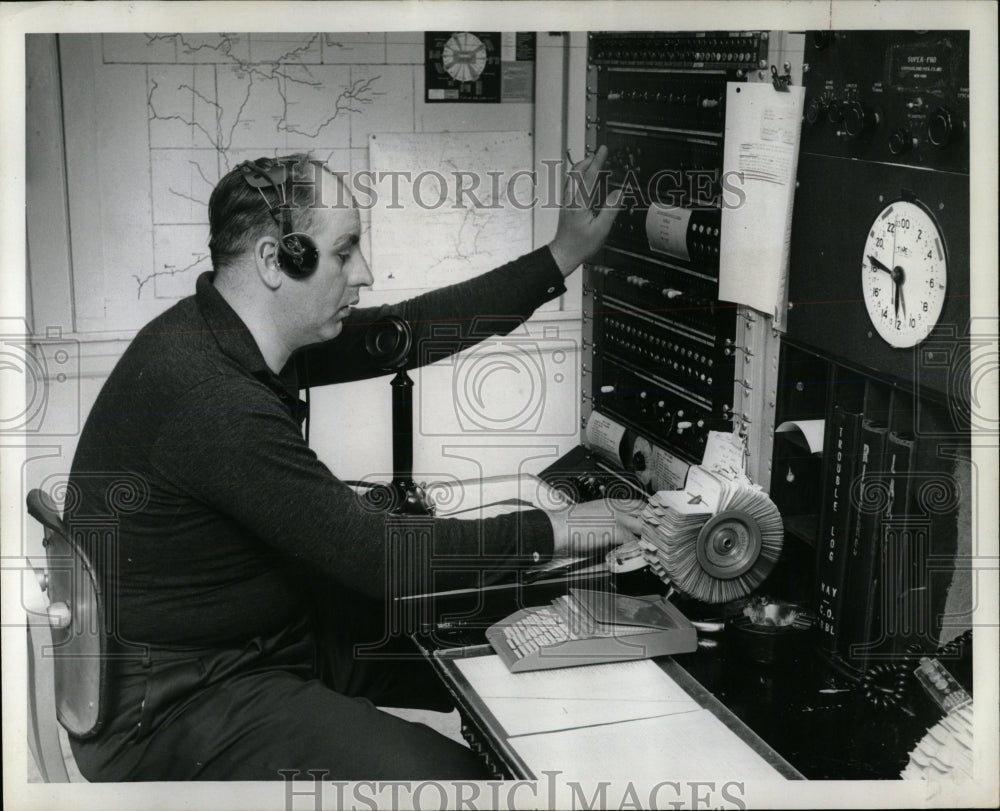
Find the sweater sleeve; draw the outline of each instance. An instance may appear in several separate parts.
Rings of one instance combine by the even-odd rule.
[[[550,521],[544,512],[535,509],[477,521],[392,515],[369,507],[354,491],[334,476],[302,439],[296,423],[276,395],[264,385],[247,378],[217,378],[204,381],[183,395],[176,406],[179,418],[170,420],[154,444],[150,461],[160,476],[189,497],[241,524],[253,538],[250,546],[260,543],[302,562],[334,583],[381,599],[388,583],[406,583],[406,593],[484,585],[519,566],[552,557],[553,541]],[[403,560],[407,571],[398,570]]]
[[[406,367],[412,368],[450,355],[493,335],[506,335],[522,324],[542,304],[565,292],[564,280],[547,246],[473,279],[429,292],[397,304],[355,310],[345,321],[343,331],[336,339],[301,349],[293,358],[300,383],[316,386],[378,376],[386,373],[370,360],[365,349],[365,338],[368,328],[393,316],[404,318],[411,327],[413,341]]]

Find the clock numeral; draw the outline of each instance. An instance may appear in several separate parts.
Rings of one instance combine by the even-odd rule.
[[[928,302],[924,301],[922,305],[922,308],[923,312],[928,312]]]
[[[874,287],[872,293],[874,298],[878,298],[880,295],[880,288],[876,287],[875,289]]]
[[[877,237],[875,241],[875,247],[880,248],[884,247],[884,241],[882,237]]]

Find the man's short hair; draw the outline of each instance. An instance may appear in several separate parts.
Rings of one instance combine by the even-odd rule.
[[[258,238],[266,235],[281,237],[281,229],[269,211],[270,206],[278,207],[285,201],[291,208],[291,225],[293,231],[309,233],[314,221],[315,210],[321,202],[322,171],[328,171],[322,162],[304,153],[298,153],[282,157],[263,159],[286,166],[283,198],[280,189],[270,188],[257,189],[249,185],[238,167],[230,170],[213,189],[209,202],[210,251],[213,268],[218,269],[233,264],[238,257],[251,251]]]

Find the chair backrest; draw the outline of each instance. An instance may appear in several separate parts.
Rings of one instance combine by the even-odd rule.
[[[85,550],[75,543],[51,501],[42,491],[34,489],[27,496],[27,512],[43,525],[47,565],[45,588],[49,598],[48,617],[52,635],[51,657],[53,662],[56,711],[59,722],[72,735],[85,739],[98,734],[106,721],[108,706],[108,639],[102,590]]]

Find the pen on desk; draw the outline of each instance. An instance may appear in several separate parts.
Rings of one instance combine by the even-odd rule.
[[[442,649],[437,653],[443,658],[464,658],[470,656],[476,656],[486,654],[492,652],[492,646],[487,643],[482,644],[467,646],[456,648]]]

